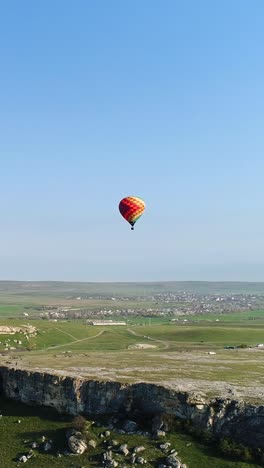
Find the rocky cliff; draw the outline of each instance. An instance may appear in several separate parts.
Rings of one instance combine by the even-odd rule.
[[[0,369],[0,385],[1,391],[6,397],[30,404],[53,407],[62,412],[74,415],[80,413],[88,415],[120,413],[130,413],[137,410],[146,415],[154,415],[164,413],[173,415],[181,419],[188,421],[201,430],[207,430],[218,438],[229,437],[236,441],[254,448],[258,447],[264,449],[264,406],[250,405],[242,401],[216,398],[212,399],[205,399],[202,395],[175,390],[159,385],[145,383],[131,384],[122,384],[118,382],[103,382],[70,376],[66,376],[58,371],[51,371],[47,372],[17,369],[3,365]]]

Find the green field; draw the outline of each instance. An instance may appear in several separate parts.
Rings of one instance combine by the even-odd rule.
[[[193,283],[98,284],[94,283],[18,283],[0,282],[0,326],[19,326],[29,324],[36,327],[37,335],[28,337],[24,334],[0,335],[0,363],[22,368],[66,371],[70,374],[98,380],[117,380],[121,382],[133,383],[142,381],[162,384],[174,389],[202,392],[209,397],[222,396],[263,404],[264,400],[264,349],[255,346],[264,342],[264,310],[259,310],[210,315],[180,316],[173,323],[169,317],[123,317],[127,326],[89,326],[86,320],[50,320],[37,318],[45,305],[77,307],[80,303],[91,311],[101,307],[110,307],[115,296],[115,307],[155,307],[147,295],[163,291],[195,289],[196,293],[215,292],[228,295],[231,291],[263,293],[263,284]],[[23,440],[32,437],[36,438],[47,430],[58,446],[62,445],[69,420],[59,418],[51,412],[33,409],[12,403],[4,403],[9,412],[0,423],[0,428],[4,433],[5,445],[2,451],[7,468],[15,465],[14,458],[25,449]],[[225,460],[204,445],[192,440],[188,434],[176,433],[169,436],[190,468],[210,467],[223,468],[245,468],[257,465]],[[48,455],[41,452],[37,452],[38,466],[72,466],[72,457],[60,459],[53,454]],[[81,466],[94,466],[87,457],[80,459]],[[23,425],[17,425],[14,420],[23,415]],[[131,442],[146,445],[149,441],[137,439]],[[156,449],[149,444],[148,449],[154,453]],[[121,319],[113,314],[111,320]],[[79,463],[78,457],[74,457],[74,462]],[[33,466],[34,459],[27,462]],[[224,349],[229,346],[236,349]]]
[[[60,322],[55,322],[44,320],[33,320],[29,323],[37,328],[37,336],[28,340],[21,334],[0,336],[1,362],[11,363],[20,367],[38,367],[64,370],[91,378],[106,380],[112,379],[130,383],[144,381],[184,387],[190,389],[202,391],[210,396],[217,395],[226,395],[231,391],[235,396],[258,401],[264,401],[263,389],[264,384],[263,361],[264,349],[254,347],[259,343],[264,343],[264,326],[251,321],[225,322],[170,323],[158,321],[147,325],[136,325],[132,323],[125,326],[91,326],[80,320]],[[8,338],[10,344],[16,347],[14,340],[20,339],[23,344],[12,351],[4,351]],[[26,321],[5,319],[1,321],[2,325],[21,325]],[[244,345],[245,349],[224,349],[228,346],[239,346]]]

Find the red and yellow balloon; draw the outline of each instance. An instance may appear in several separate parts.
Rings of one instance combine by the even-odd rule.
[[[133,196],[129,196],[122,199],[119,204],[119,210],[121,214],[127,222],[131,225],[131,229],[134,230],[134,226],[137,221],[141,216],[143,213],[145,209],[145,202],[141,198]]]

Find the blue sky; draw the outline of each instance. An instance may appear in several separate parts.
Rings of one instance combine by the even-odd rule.
[[[264,138],[263,127],[264,115],[263,0],[247,1],[176,0],[92,1],[44,1],[0,2],[0,220],[0,279],[111,281],[164,280],[264,280],[264,229],[263,210]],[[132,233],[118,211],[119,200],[127,195],[136,195],[145,199],[148,208]]]

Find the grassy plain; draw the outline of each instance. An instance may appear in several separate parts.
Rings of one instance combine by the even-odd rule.
[[[127,326],[91,326],[84,320],[51,321],[37,318],[41,307],[47,305],[94,308],[111,306],[115,296],[115,307],[154,307],[147,297],[151,294],[175,290],[193,290],[197,293],[209,293],[223,294],[248,292],[263,294],[264,284],[226,283],[147,283],[143,284],[49,283],[20,283],[0,282],[0,325],[15,326],[29,323],[37,328],[37,336],[27,337],[21,334],[9,335],[0,335],[0,362],[19,367],[50,369],[101,380],[117,380],[130,383],[146,381],[167,385],[171,388],[182,390],[196,390],[210,396],[221,395],[263,403],[264,399],[264,349],[254,347],[259,343],[264,343],[264,310],[216,315],[184,316],[172,323],[168,317],[137,317],[126,319]],[[55,448],[51,454],[37,453],[37,466],[72,466],[72,457],[57,458],[54,450],[65,444],[65,430],[70,423],[68,418],[59,418],[51,412],[12,403],[2,402],[5,413],[0,423],[0,440],[6,440],[1,451],[1,467],[8,468],[15,465],[14,457],[25,452],[24,439],[37,439],[44,433],[55,441]],[[258,465],[226,460],[205,445],[192,440],[191,436],[180,432],[170,434],[171,440],[188,466],[198,468],[205,466],[219,468],[250,468]],[[99,466],[86,457],[74,457],[74,462],[83,466]],[[148,445],[148,441],[138,438],[129,443],[136,445]],[[246,349],[225,349],[226,346],[238,346],[242,344],[248,345]],[[154,458],[156,448],[149,444],[148,449]],[[6,343],[17,349],[5,351]],[[14,423],[21,415],[23,420],[21,425]],[[14,340],[23,342],[18,347]],[[34,460],[27,462],[33,466]],[[135,295],[143,297],[135,299]]]
[[[53,322],[45,320],[29,321],[38,328],[37,336],[28,340],[22,335],[0,335],[2,353],[1,362],[8,362],[20,367],[29,367],[52,368],[102,380],[118,380],[131,383],[143,381],[161,383],[165,383],[169,386],[203,391],[207,395],[232,395],[258,401],[264,399],[263,387],[264,383],[263,363],[264,349],[255,347],[256,344],[264,342],[264,325],[240,322],[184,323],[157,323],[144,325],[110,326],[91,326],[82,321]],[[22,343],[19,349],[8,352],[3,352],[7,340],[21,339]],[[26,321],[5,319],[0,322],[4,325],[21,325]],[[241,349],[225,349],[226,346],[238,346],[245,343],[249,348]]]

